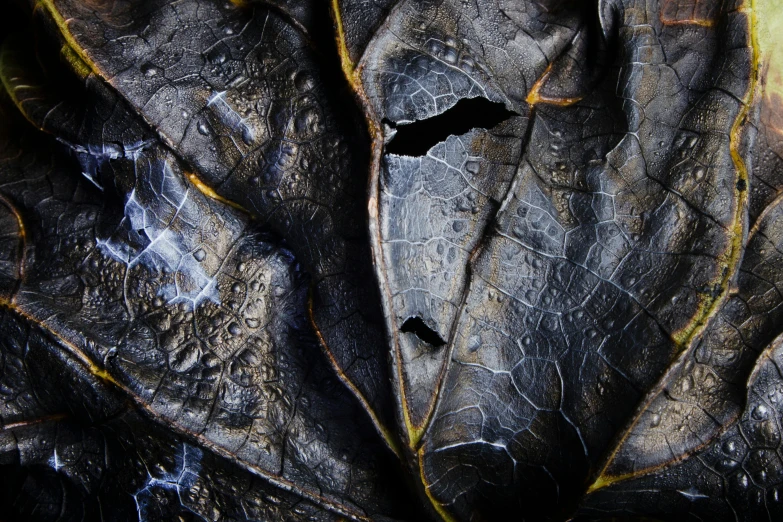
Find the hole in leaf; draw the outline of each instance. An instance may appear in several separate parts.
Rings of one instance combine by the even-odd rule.
[[[475,128],[489,129],[517,114],[506,109],[502,103],[492,102],[484,98],[478,97],[474,98],[461,99],[454,106],[443,113],[433,117],[407,124],[398,125],[387,120],[383,121],[397,131],[385,148],[386,153],[409,156],[422,156],[435,145],[443,141],[450,135],[462,135]]]
[[[446,344],[446,343],[438,333],[432,329],[419,317],[409,317],[403,324],[400,331],[404,333],[413,333],[422,341],[436,348],[438,348]]]

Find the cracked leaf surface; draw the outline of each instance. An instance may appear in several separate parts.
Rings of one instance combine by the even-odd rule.
[[[781,87],[778,0],[543,0],[536,1],[386,0],[13,0],[0,27],[0,456],[5,512],[11,519],[404,520],[561,520],[661,519],[760,520],[778,518],[782,480],[780,447],[781,323]]]

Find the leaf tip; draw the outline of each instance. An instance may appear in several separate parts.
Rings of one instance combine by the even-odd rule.
[[[589,495],[603,488],[611,485],[620,480],[618,477],[614,477],[608,476],[602,474],[589,486],[586,492],[586,495]]]

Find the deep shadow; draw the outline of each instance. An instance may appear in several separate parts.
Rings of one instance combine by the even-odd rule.
[[[431,148],[451,135],[462,135],[475,128],[489,129],[517,114],[506,109],[504,104],[490,101],[485,98],[478,97],[461,99],[453,107],[434,117],[407,124],[397,125],[387,120],[383,122],[397,130],[395,135],[385,148],[385,153],[409,156],[422,156]]]
[[[414,333],[419,339],[435,348],[439,348],[445,345],[446,343],[437,332],[432,329],[419,317],[409,317],[403,324],[400,331],[404,333]]]

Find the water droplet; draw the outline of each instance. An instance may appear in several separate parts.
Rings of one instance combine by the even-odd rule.
[[[308,91],[312,89],[314,85],[313,80],[311,76],[308,72],[303,71],[296,74],[294,78],[294,84],[297,90],[302,91]]]
[[[752,416],[755,420],[762,420],[767,418],[769,411],[766,405],[760,404],[753,409]]]
[[[719,470],[724,472],[729,471],[733,469],[739,464],[735,461],[727,458],[728,459],[722,459],[719,463]]]
[[[209,62],[215,65],[220,65],[226,62],[227,58],[226,54],[221,48],[217,48],[210,51],[207,56]]]
[[[163,73],[162,69],[148,62],[140,65],[140,70],[145,77],[151,78]]]
[[[193,255],[196,260],[200,262],[204,260],[206,257],[206,253],[204,249],[197,249],[199,250],[195,251]]]

